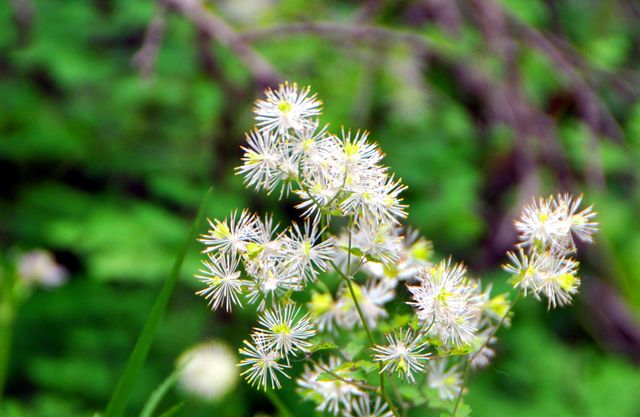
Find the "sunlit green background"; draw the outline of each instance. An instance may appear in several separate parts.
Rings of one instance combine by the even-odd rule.
[[[291,203],[246,190],[232,169],[238,164],[243,135],[252,125],[251,105],[269,82],[286,79],[311,86],[325,103],[323,120],[335,127],[366,128],[381,145],[391,169],[410,187],[404,196],[411,209],[407,222],[433,241],[438,254],[466,261],[475,274],[503,289],[507,276],[498,268],[515,239],[510,222],[528,196],[567,190],[596,205],[602,229],[595,246],[581,250],[584,285],[573,307],[549,312],[544,304],[529,299],[517,307],[512,329],[501,331],[496,363],[472,376],[468,401],[477,417],[544,416],[640,416],[640,322],[640,186],[640,6],[633,0],[374,1],[236,0],[206,2],[204,7],[240,33],[253,32],[250,46],[274,67],[276,79],[257,79],[235,53],[196,27],[178,11],[169,10],[156,62],[142,76],[133,58],[157,9],[152,1],[14,0],[0,3],[0,240],[5,259],[17,250],[47,247],[70,272],[70,281],[59,289],[35,291],[18,313],[3,417],[89,416],[103,410],[208,187],[214,186],[207,217],[224,217],[235,207],[274,212],[282,221],[298,216]],[[129,415],[136,416],[149,394],[172,372],[176,358],[189,346],[211,338],[222,339],[237,349],[255,321],[251,310],[213,314],[195,294],[199,246],[192,245],[147,362],[134,388]],[[205,405],[172,390],[161,404],[161,411],[186,398],[181,416],[239,417],[274,412],[269,400],[240,381],[234,391],[217,404]],[[275,37],[254,32],[259,27],[320,20],[348,28],[379,26],[413,34],[424,41],[419,51],[398,38],[382,41],[367,32],[298,33]],[[314,415],[311,403],[300,403],[289,384],[284,398],[301,415]]]

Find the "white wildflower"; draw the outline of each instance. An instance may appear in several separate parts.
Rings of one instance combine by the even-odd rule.
[[[319,376],[326,373],[325,369],[329,370],[346,380],[350,380],[350,376],[343,370],[339,368],[340,363],[337,357],[331,356],[327,365],[322,362],[319,363],[320,367],[314,365],[313,368],[306,367],[302,377],[297,380],[298,385],[303,389],[307,390],[306,395],[314,398],[318,397],[318,403],[317,410],[331,413],[337,416],[341,409],[347,413],[351,411],[353,398],[367,395],[359,387],[339,379],[324,379],[320,380]]]
[[[434,333],[440,337],[445,344],[452,344],[456,346],[461,346],[472,341],[477,330],[476,323],[480,308],[475,286],[466,277],[466,268],[461,264],[451,265],[451,260],[446,260],[435,266],[426,268],[420,271],[418,276],[420,285],[408,287],[414,301],[408,303],[415,307],[419,320],[429,325],[430,333]]]
[[[27,285],[38,285],[49,288],[57,287],[63,284],[67,279],[67,270],[56,262],[50,252],[39,249],[27,252],[20,257],[17,262],[18,277]]]
[[[305,351],[313,345],[307,340],[314,336],[316,332],[310,318],[309,313],[300,317],[300,309],[291,304],[285,307],[278,306],[274,309],[265,311],[259,319],[259,323],[264,327],[255,329],[256,333],[261,337],[271,350],[277,351],[284,356],[295,353],[298,350]]]
[[[290,365],[278,363],[282,356],[277,351],[268,349],[268,343],[260,336],[253,336],[253,343],[246,340],[244,341],[245,347],[239,349],[239,353],[247,358],[241,360],[238,366],[248,368],[241,373],[252,386],[256,385],[258,389],[263,388],[265,391],[269,385],[272,389],[281,387],[279,379],[279,375],[289,378],[284,369],[290,368]]]
[[[197,345],[183,353],[177,360],[177,367],[179,371],[179,385],[185,392],[207,401],[216,401],[225,396],[236,384],[238,373],[235,356],[227,344],[217,341],[211,341]]]
[[[373,350],[375,351],[374,360],[383,362],[384,366],[381,371],[399,372],[400,376],[405,376],[409,382],[415,383],[414,373],[423,371],[424,367],[423,362],[427,360],[430,355],[423,350],[428,342],[421,342],[419,337],[416,336],[409,330],[405,332],[401,331],[397,334],[393,335],[387,335],[388,345],[376,345]]]
[[[208,286],[195,294],[204,296],[208,301],[213,310],[223,305],[227,312],[232,311],[232,305],[241,305],[239,297],[243,291],[243,287],[249,283],[240,278],[241,274],[238,270],[239,258],[232,253],[228,254],[223,253],[218,256],[208,253],[208,260],[203,260],[202,262],[205,268],[200,270],[200,275],[195,275],[199,280]]]
[[[447,369],[448,363],[446,359],[437,359],[429,362],[428,370],[427,374],[429,387],[437,390],[440,399],[445,400],[452,400],[458,396],[463,386],[462,375],[457,365],[452,366],[451,368]]]
[[[209,252],[216,251],[240,253],[246,251],[247,245],[255,240],[256,236],[256,219],[254,215],[250,214],[244,209],[239,216],[236,211],[227,219],[223,221],[216,220],[212,221],[208,219],[210,227],[208,234],[202,235],[199,240],[206,246],[205,252]]]
[[[331,259],[334,253],[333,239],[328,239],[321,242],[322,231],[313,223],[306,221],[302,230],[295,222],[290,230],[290,235],[285,241],[284,256],[287,266],[297,273],[303,282],[314,281],[318,273],[328,269],[328,263]]]
[[[393,288],[389,288],[384,282],[376,280],[372,280],[365,286],[361,286],[353,282],[351,284],[360,308],[367,322],[370,327],[375,327],[380,319],[387,317],[388,313],[383,306],[395,297],[395,292]],[[337,323],[344,328],[350,329],[357,325],[362,325],[361,319],[354,302],[348,286],[344,285],[341,289],[338,302]]]
[[[263,100],[257,100],[254,110],[258,127],[263,131],[272,132],[278,134],[287,134],[289,130],[299,131],[312,124],[313,117],[320,115],[322,103],[316,98],[316,95],[309,95],[310,86],[299,90],[296,83],[290,84],[286,81],[284,84],[280,84],[278,90],[268,89],[265,93],[267,97]]]
[[[380,399],[377,395],[373,404],[370,396],[358,396],[352,400],[352,413],[349,417],[393,417],[393,413],[389,409],[387,404]]]

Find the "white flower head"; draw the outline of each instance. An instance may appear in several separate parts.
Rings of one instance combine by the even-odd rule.
[[[334,325],[337,319],[339,312],[339,304],[335,302],[331,294],[332,293],[321,293],[314,291],[312,293],[311,300],[306,304],[315,321],[320,332],[333,332],[335,328]]]
[[[352,401],[352,413],[349,417],[393,417],[393,413],[389,410],[388,406],[379,396],[375,396],[375,399],[372,403],[372,398],[367,395],[355,397]]]
[[[290,304],[285,307],[279,306],[273,309],[264,311],[259,320],[259,324],[264,328],[256,328],[255,331],[270,349],[279,352],[285,357],[288,355],[293,354],[298,350],[305,351],[313,345],[308,340],[316,334],[315,330],[309,314],[303,315],[300,314],[300,308]]]
[[[446,359],[437,359],[429,362],[428,371],[428,383],[429,387],[437,390],[440,399],[445,400],[452,400],[458,396],[463,385],[462,375],[457,364],[448,369],[448,363]]]
[[[238,366],[243,367],[249,367],[241,373],[252,386],[257,386],[257,388],[266,390],[269,385],[271,389],[282,388],[278,376],[290,377],[285,373],[284,369],[290,368],[290,365],[279,363],[281,356],[279,352],[269,349],[268,344],[262,336],[258,335],[253,335],[253,343],[246,340],[244,341],[245,347],[239,349],[239,353],[247,358],[241,360]]]
[[[316,224],[307,220],[301,229],[296,222],[291,228],[289,235],[285,240],[284,254],[285,262],[289,268],[300,276],[304,284],[308,281],[314,281],[319,273],[328,269],[328,262],[332,259],[335,250],[332,237],[321,242],[322,231]]]
[[[597,214],[593,210],[593,205],[579,212],[579,207],[582,200],[582,194],[574,199],[570,194],[557,195],[554,203],[558,211],[563,212],[569,224],[570,230],[582,241],[589,243],[593,243],[593,235],[598,229],[598,223],[594,220]]]
[[[225,343],[217,341],[211,341],[197,345],[183,353],[177,360],[177,367],[179,371],[179,385],[185,392],[207,401],[216,401],[225,396],[236,384],[238,373],[235,356],[229,347]]]
[[[306,397],[314,398],[318,402],[317,410],[337,415],[343,410],[343,414],[348,414],[351,410],[354,398],[367,395],[360,388],[354,385],[338,379],[319,379],[320,375],[325,374],[326,368],[344,379],[350,379],[350,376],[343,370],[339,368],[340,362],[337,357],[331,356],[327,364],[320,361],[319,366],[315,365],[311,368],[305,366],[305,371],[301,377],[297,381],[298,385],[303,389]]]
[[[271,132],[262,132],[255,130],[246,135],[247,142],[247,146],[241,148],[244,152],[242,159],[243,165],[236,168],[238,174],[244,175],[245,184],[258,190],[263,189],[270,193],[274,189],[278,182],[287,177],[281,168],[283,161],[283,156],[277,146],[277,139]]]
[[[254,110],[256,122],[259,128],[263,131],[267,131],[282,135],[286,135],[290,129],[294,131],[299,131],[311,125],[314,117],[320,115],[322,103],[317,99],[315,94],[309,95],[310,91],[310,87],[306,87],[299,90],[297,84],[285,82],[284,84],[280,84],[278,90],[267,89],[265,93],[267,97],[263,100],[257,100]]]
[[[18,274],[21,280],[27,285],[39,285],[43,287],[52,288],[62,285],[67,279],[67,270],[56,262],[50,252],[40,249],[30,251],[24,254],[18,259],[17,266]]]
[[[450,259],[433,266],[422,269],[418,275],[420,285],[407,287],[412,294],[413,301],[408,303],[416,309],[419,320],[429,325],[430,333],[434,333],[440,337],[445,344],[452,344],[456,346],[461,346],[472,341],[477,330],[477,318],[480,313],[480,301],[475,286],[466,276],[466,268],[461,264],[451,265]]]
[[[428,342],[421,342],[419,337],[416,337],[410,329],[405,332],[401,331],[397,334],[393,335],[391,334],[387,335],[388,344],[383,346],[377,344],[373,349],[376,353],[373,360],[383,362],[384,366],[381,371],[398,372],[401,377],[406,377],[409,382],[415,383],[414,373],[423,371],[424,367],[424,363],[428,358],[430,353],[425,353],[425,348]]]
[[[359,251],[362,255],[385,264],[391,264],[397,261],[402,250],[402,237],[399,233],[399,228],[383,223],[361,218],[351,232],[351,248]],[[348,237],[343,235],[339,244],[344,248],[348,248]]]
[[[234,253],[223,253],[218,256],[208,253],[208,260],[203,260],[202,262],[205,268],[200,270],[200,274],[195,276],[201,281],[208,286],[195,294],[204,296],[208,301],[213,310],[223,306],[228,313],[232,310],[232,305],[237,305],[241,306],[241,302],[239,298],[248,282],[240,278],[241,274],[238,270],[239,259]]]
[[[222,221],[215,219],[214,221],[208,220],[210,227],[208,233],[201,236],[200,240],[206,247],[204,252],[211,252],[213,251],[241,253],[246,251],[247,245],[256,240],[256,217],[244,210],[238,216],[237,212],[232,213],[230,217]]]
[[[577,293],[581,281],[577,274],[578,262],[566,256],[562,256],[550,251],[540,253],[536,252],[527,255],[520,249],[517,255],[512,252],[507,254],[512,263],[502,266],[506,271],[511,273],[514,287],[520,287],[525,295],[531,291],[538,299],[542,293],[547,299],[549,308],[569,304],[573,295]]]
[[[367,322],[370,327],[376,327],[379,320],[389,315],[383,306],[395,297],[395,291],[382,281],[378,280],[371,280],[367,285],[361,286],[354,282],[351,283],[356,299]],[[346,329],[351,329],[357,325],[362,325],[361,319],[347,285],[341,287],[336,316],[337,324]]]
[[[540,198],[537,200],[533,199],[531,203],[523,208],[523,212],[519,220],[515,221],[515,227],[520,233],[522,245],[535,247],[540,246],[544,248],[549,247],[563,247],[567,245],[570,229],[563,211],[556,210],[554,206],[554,199],[551,197],[547,199]]]
[[[548,307],[563,306],[570,303],[573,295],[577,293],[578,288],[580,284],[580,279],[577,275],[578,262],[568,257],[544,256],[540,260],[536,283],[537,287],[537,293],[543,293],[548,301]]]

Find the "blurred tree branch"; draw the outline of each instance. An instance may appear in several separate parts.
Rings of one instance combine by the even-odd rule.
[[[19,44],[23,45],[27,42],[35,13],[35,9],[30,0],[10,0],[9,3],[13,13],[13,17],[16,23],[18,30],[18,40]]]
[[[197,28],[222,45],[231,49],[234,53],[246,66],[251,73],[255,81],[262,86],[266,86],[277,84],[282,78],[273,66],[257,52],[228,24],[221,18],[209,10],[205,8],[201,0],[165,0],[166,5],[176,9],[195,25]]]
[[[133,62],[138,68],[142,77],[147,78],[151,77],[160,47],[166,31],[166,16],[167,10],[165,1],[161,0],[156,5],[156,12],[150,23],[146,30],[142,46],[133,58]]]

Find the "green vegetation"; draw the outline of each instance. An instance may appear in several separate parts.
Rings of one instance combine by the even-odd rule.
[[[104,412],[153,307],[157,326],[147,358],[125,388],[129,399],[124,415],[139,415],[150,395],[171,375],[181,351],[213,337],[238,348],[254,323],[253,306],[230,314],[212,313],[195,293],[200,247],[189,245],[181,268],[172,268],[208,188],[214,187],[204,209],[205,216],[223,218],[236,207],[273,212],[284,221],[299,215],[290,205],[245,189],[233,170],[239,160],[244,133],[252,124],[251,105],[266,85],[285,79],[311,85],[331,105],[322,117],[330,124],[366,128],[386,153],[385,161],[408,186],[404,201],[411,206],[408,223],[434,242],[438,257],[451,253],[499,290],[506,286],[507,274],[498,269],[515,238],[511,221],[521,204],[532,196],[567,190],[595,205],[601,227],[595,247],[581,248],[582,291],[572,307],[548,313],[544,304],[524,300],[515,310],[513,330],[501,333],[495,364],[472,375],[467,401],[476,416],[637,416],[640,410],[634,395],[640,390],[640,272],[640,99],[640,10],[635,2],[595,0],[547,2],[541,0],[385,2],[271,0],[206,2],[194,17],[189,2],[14,0],[0,3],[0,241],[2,245],[2,289],[13,286],[15,261],[24,251],[44,247],[70,272],[67,282],[60,287],[25,291],[18,304],[6,289],[0,300],[0,333],[12,322],[12,343],[0,413],[4,417],[72,417]],[[158,402],[154,415],[239,417],[274,412],[273,400],[239,380],[235,390],[218,403],[204,404],[173,388]],[[311,402],[298,403],[292,382],[277,394],[297,416],[314,416]],[[168,276],[178,279],[162,319],[153,304]],[[219,22],[232,28],[230,42]]]

